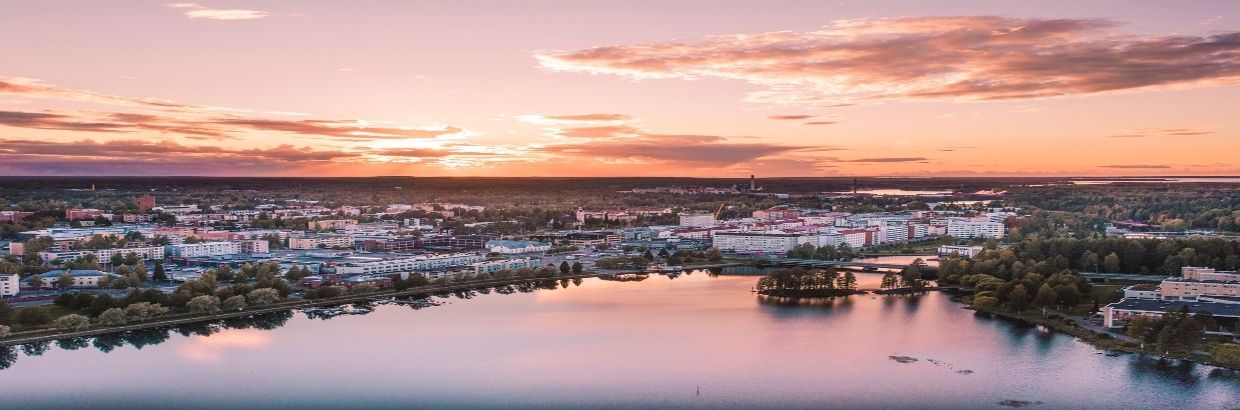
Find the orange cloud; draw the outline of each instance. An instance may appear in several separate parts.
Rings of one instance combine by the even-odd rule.
[[[618,114],[610,114],[606,116],[590,115],[530,116],[536,124],[541,119],[554,119],[574,118],[573,122],[585,122],[587,126],[578,126],[574,123],[550,129],[552,135],[572,138],[566,142],[535,147],[534,151],[547,154],[587,158],[618,163],[655,163],[696,168],[705,167],[733,166],[769,156],[796,151],[833,150],[833,147],[812,147],[732,141],[741,137],[727,137],[715,135],[662,133],[649,131],[631,123],[631,117]]]
[[[807,119],[815,117],[814,115],[772,115],[767,117],[768,119],[777,120],[798,120]]]
[[[753,100],[831,106],[861,102],[899,100],[1001,100],[1086,94],[1147,88],[1198,87],[1240,83],[1240,32],[1234,31],[1208,36],[1171,35],[1146,37],[1113,35],[1104,31],[1118,25],[1113,21],[1094,19],[1023,19],[986,16],[916,17],[837,21],[813,32],[776,32],[717,36],[691,42],[663,42],[595,47],[577,51],[535,53],[541,65],[551,70],[621,75],[639,79],[676,78],[720,78],[741,80],[770,88],[750,95]]]

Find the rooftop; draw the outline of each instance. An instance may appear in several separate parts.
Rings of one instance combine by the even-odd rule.
[[[1208,312],[1216,316],[1240,317],[1240,304],[1207,302],[1201,301],[1196,302],[1184,301],[1167,301],[1151,299],[1133,299],[1127,298],[1107,306],[1114,309],[1153,312],[1178,311],[1187,305],[1189,312]]]

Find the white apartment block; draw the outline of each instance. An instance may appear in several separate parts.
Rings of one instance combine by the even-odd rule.
[[[873,232],[868,230],[845,230],[840,232],[844,243],[854,250],[863,248],[872,244],[873,238]]]
[[[172,257],[180,257],[185,258],[236,254],[241,253],[241,246],[240,242],[220,241],[215,242],[205,242],[189,244],[171,245],[166,246],[168,255]]]
[[[111,249],[91,250],[74,250],[58,252],[39,252],[39,256],[46,263],[57,261],[67,262],[75,260],[85,255],[92,254],[96,256],[98,263],[103,264],[111,263],[114,255],[126,255],[130,253],[136,254],[143,260],[160,260],[164,259],[166,249],[162,246],[156,246],[154,247],[116,248]]]
[[[887,224],[885,225],[879,226],[879,235],[880,237],[878,243],[901,242],[905,242],[909,240],[909,229],[907,225],[903,224]]]
[[[0,297],[7,296],[14,296],[18,294],[20,290],[20,276],[16,274],[12,274],[10,275],[0,275]]]
[[[311,236],[290,236],[288,239],[288,248],[301,250],[325,248],[352,248],[355,242],[353,235],[313,235]]]
[[[457,253],[455,254],[421,255],[413,257],[388,259],[376,259],[342,263],[336,267],[337,273],[345,275],[364,274],[381,274],[433,270],[459,266],[464,266],[483,261],[483,255],[471,253]]]
[[[918,224],[914,223],[908,225],[908,235],[909,239],[916,239],[925,237],[929,234],[928,225],[924,224]]]
[[[804,243],[813,243],[817,241],[817,235],[759,232],[715,232],[713,238],[713,244],[722,251],[743,252],[785,253]]]
[[[997,222],[953,219],[948,222],[946,233],[947,235],[958,238],[1004,238],[1004,224]]]
[[[696,213],[692,214],[683,214],[679,215],[679,226],[696,227],[709,227],[715,225],[716,221],[714,214],[704,213]]]
[[[971,258],[975,257],[982,252],[984,248],[980,246],[945,245],[941,245],[938,249],[937,253],[944,256],[953,254],[957,254],[959,256],[967,258]]]
[[[819,232],[818,237],[817,246],[822,247],[837,247],[844,242],[844,236],[835,232]]]
[[[358,221],[351,219],[335,219],[331,220],[310,221],[308,227],[313,230],[328,230],[332,231],[339,230],[346,230],[355,229],[358,225]]]
[[[269,253],[270,241],[258,239],[260,240],[249,240],[235,241],[240,244],[240,253]]]
[[[487,273],[491,273],[502,270],[515,270],[525,268],[535,269],[540,267],[541,261],[537,258],[515,258],[511,259],[505,259],[489,261],[477,262],[470,265],[473,269],[474,274]]]

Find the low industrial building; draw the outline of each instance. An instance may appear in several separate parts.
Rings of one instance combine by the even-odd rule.
[[[485,246],[489,252],[504,254],[518,254],[542,252],[548,251],[551,247],[549,244],[535,241],[503,240],[493,240],[487,242]]]
[[[55,287],[57,282],[62,275],[67,274],[71,276],[73,281],[70,287],[77,288],[85,288],[98,287],[101,279],[105,277],[116,277],[118,275],[97,270],[56,270],[43,273],[39,275],[43,282],[42,288],[50,288]]]

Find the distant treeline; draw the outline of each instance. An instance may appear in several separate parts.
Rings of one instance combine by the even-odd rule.
[[[1065,270],[1101,272],[1178,275],[1182,266],[1202,266],[1225,270],[1240,269],[1240,241],[1198,238],[1178,239],[1062,238],[1043,239],[1036,237],[1013,244],[1009,248],[988,250],[973,259],[945,258],[940,263],[940,277],[948,278],[959,275],[982,273],[1005,279],[1018,278],[1029,272],[1048,275]]]

